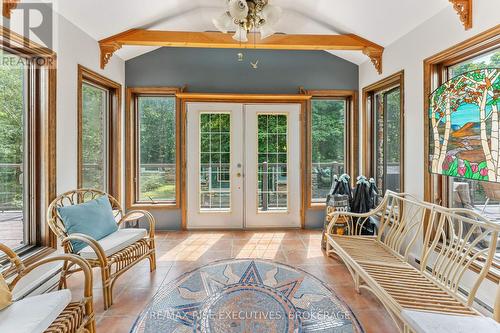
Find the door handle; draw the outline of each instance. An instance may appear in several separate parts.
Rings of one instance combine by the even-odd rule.
[[[237,172],[236,176],[238,177],[242,177],[242,173],[241,172]]]

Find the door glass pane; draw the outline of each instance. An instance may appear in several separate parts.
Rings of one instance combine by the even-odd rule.
[[[82,88],[82,185],[83,188],[92,188],[107,191],[107,126],[108,104],[108,91],[88,83],[83,83]]]
[[[312,111],[312,129],[311,133],[312,145],[312,153],[311,196],[312,202],[325,202],[327,194],[329,193],[334,175],[339,175],[345,173],[345,124],[346,100],[333,100],[317,99],[311,101]]]
[[[200,192],[200,211],[229,211],[231,206],[231,200],[230,195],[231,189],[230,172],[231,134],[230,129],[231,117],[229,113],[200,113],[200,178],[199,182]]]
[[[176,198],[176,100],[174,96],[140,96],[138,99],[139,127],[139,184],[138,188],[140,201],[162,201],[175,202]]]
[[[288,207],[288,177],[287,173],[288,165],[288,130],[287,115],[273,114],[258,114],[258,194],[258,212],[275,211],[287,211]]]
[[[26,107],[26,72],[22,58],[2,51],[2,59],[6,65],[0,66],[0,242],[12,248],[18,247],[27,244],[27,218],[26,209],[27,185],[29,185],[28,173],[25,171],[27,162],[26,155],[26,144],[28,136],[25,113]]]

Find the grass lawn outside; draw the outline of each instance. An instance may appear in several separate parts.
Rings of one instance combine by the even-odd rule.
[[[147,201],[152,199],[155,200],[175,200],[176,194],[175,189],[175,185],[171,184],[167,185],[163,185],[158,187],[158,188],[151,190],[147,192],[142,192],[141,190],[140,196],[140,200],[143,201]]]

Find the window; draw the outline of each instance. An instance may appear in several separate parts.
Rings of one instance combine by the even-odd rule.
[[[120,163],[120,113],[121,85],[79,65],[78,70],[79,89],[78,96],[79,100],[78,107],[79,130],[78,141],[78,188],[94,188],[109,193],[119,199],[120,195],[120,173],[119,169]]]
[[[376,93],[374,97],[375,101],[374,116],[375,122],[374,124],[375,128],[373,140],[375,149],[374,152],[374,162],[375,178],[377,186],[383,194],[386,189],[401,193],[401,127],[400,88],[397,86],[388,90]]]
[[[109,104],[108,91],[100,87],[87,82],[83,82],[82,92],[82,172],[81,187],[98,189],[107,192],[108,190],[107,178],[108,172],[108,160],[107,156],[108,138],[108,124]]]
[[[55,238],[45,232],[45,209],[55,196],[55,105],[52,98],[55,93],[55,54],[0,26],[0,56],[1,60],[0,67],[0,242],[12,248],[21,255],[28,252],[39,255],[46,254],[45,250],[39,250],[40,247],[55,247]],[[12,36],[17,37],[8,40]]]
[[[12,248],[16,248],[28,244],[27,225],[22,222],[26,220],[28,207],[26,203],[28,198],[28,185],[30,180],[26,171],[28,144],[32,139],[27,127],[27,70],[23,63],[23,59],[16,55],[4,51],[2,57],[12,63],[12,66],[0,66],[0,73],[0,180],[2,189],[0,193],[0,242]]]
[[[155,207],[170,208],[179,208],[180,160],[179,147],[180,137],[179,133],[180,113],[176,96],[178,90],[174,88],[127,88],[126,158],[127,162],[126,175],[126,208],[141,208],[150,209]],[[213,174],[212,182],[217,183],[223,175],[217,172]]]
[[[313,99],[311,102],[311,142],[312,165],[311,172],[311,199],[313,203],[324,203],[332,185],[334,175],[340,175],[344,173],[346,169],[345,157],[346,145],[346,121],[347,101],[344,99]]]
[[[358,114],[357,107],[358,95],[357,91],[343,90],[309,90],[304,92],[312,96],[308,104],[306,135],[307,143],[306,191],[306,208],[323,209],[335,175],[347,173],[355,178],[358,174],[358,154],[352,153],[358,151],[358,125]]]
[[[140,202],[152,201],[175,202],[176,198],[176,106],[175,96],[139,96],[137,100],[138,108],[138,121],[139,165],[137,193],[138,198]]]
[[[365,129],[365,145],[364,166],[366,175],[374,178],[380,193],[383,194],[386,190],[390,190],[401,193],[404,189],[403,159],[404,155],[403,145],[404,113],[403,93],[404,73],[400,72],[363,89],[364,103],[364,120],[363,125]]]
[[[469,70],[491,67],[500,67],[500,27],[495,27],[485,32],[431,57],[424,61],[424,104],[425,138],[429,138],[430,124],[428,115],[429,105],[428,96],[437,88],[448,80]],[[426,170],[424,177],[424,195],[425,200],[446,206],[453,207],[468,208],[485,215],[493,221],[500,221],[500,203],[497,194],[500,189],[500,184],[495,183],[470,180],[433,174]],[[470,142],[463,144],[471,144],[471,147],[463,147],[462,157],[469,159],[485,158],[480,149],[475,149],[474,139],[475,129],[473,128],[468,132],[472,134]],[[495,260],[487,277],[496,283],[500,278],[500,260]],[[431,153],[427,141],[424,146],[426,162],[430,162]],[[482,263],[478,260],[470,269],[477,271],[481,268]]]
[[[447,177],[449,194],[448,195],[448,205],[452,207],[469,208],[485,215],[495,221],[500,221],[500,183],[487,182],[451,177]],[[500,46],[490,51],[484,53],[448,66],[446,66],[446,79],[448,80],[465,72],[476,69],[491,68],[500,68]],[[459,154],[459,158],[478,164],[485,160],[485,157],[481,147],[474,145],[474,142],[468,142],[471,149]],[[465,128],[468,125],[464,124]]]

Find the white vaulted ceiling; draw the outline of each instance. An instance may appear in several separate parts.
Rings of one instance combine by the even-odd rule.
[[[276,30],[283,33],[310,34],[328,34],[353,33],[385,47],[445,8],[453,10],[448,0],[270,0],[283,8],[283,16]],[[143,28],[161,30],[190,31],[216,31],[210,20],[223,11],[226,0],[55,0],[55,10],[97,40],[105,38],[131,28]],[[115,54],[126,60],[153,50],[147,47],[124,47]],[[368,59],[358,52],[344,51],[331,52],[359,65]]]

